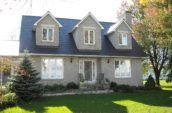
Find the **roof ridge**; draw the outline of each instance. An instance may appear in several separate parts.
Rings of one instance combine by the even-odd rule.
[[[82,19],[69,18],[61,17],[54,17],[57,19],[65,19],[72,20],[81,21]],[[22,15],[22,17],[34,17],[41,18],[43,16],[39,16],[27,15]],[[116,22],[102,21],[98,21],[101,23],[107,23],[112,24],[116,24]]]

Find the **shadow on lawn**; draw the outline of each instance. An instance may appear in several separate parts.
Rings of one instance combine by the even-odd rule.
[[[33,101],[29,104],[25,104],[19,107],[21,107],[29,111],[34,111],[37,113],[45,113],[49,107],[53,108],[58,108],[62,107],[68,109],[68,112],[67,113],[99,113],[127,113],[127,107],[114,103],[116,101],[129,100],[148,105],[154,106],[171,107],[172,105],[172,97],[171,99],[172,94],[172,90],[164,90],[160,91],[139,91],[132,93],[114,93],[110,94],[88,95],[81,95],[65,96],[49,97],[45,97],[42,99],[40,99]],[[52,112],[54,113],[56,111]]]
[[[119,104],[114,104],[113,102],[115,99],[114,94],[101,94],[99,95],[79,95],[67,96],[49,97],[44,97],[44,99],[42,99],[36,100],[29,104],[30,105],[26,104],[21,106],[23,109],[27,109],[29,111],[34,111],[37,113],[45,113],[49,107],[53,108],[57,107],[56,108],[64,107],[68,109],[68,112],[64,112],[67,113],[104,113],[127,113],[127,110],[125,106],[117,105]],[[53,113],[56,111],[52,112]],[[69,112],[70,111],[72,112]]]

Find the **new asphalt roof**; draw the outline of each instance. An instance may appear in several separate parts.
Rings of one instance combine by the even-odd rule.
[[[22,53],[23,53],[25,49],[29,49],[29,53],[38,54],[53,54],[80,55],[91,55],[110,56],[122,56],[141,57],[145,57],[146,55],[143,51],[142,49],[135,40],[136,39],[132,38],[132,50],[119,50],[115,49],[109,40],[105,35],[110,26],[114,24],[115,23],[107,22],[100,22],[100,23],[104,28],[102,31],[101,41],[102,43],[102,50],[100,51],[95,51],[91,50],[83,51],[77,49],[76,45],[72,36],[70,33],[72,29],[80,20],[75,19],[57,18],[56,18],[63,27],[61,29],[60,27],[59,36],[59,47],[57,48],[43,48],[36,46],[35,35],[35,31],[33,31],[34,23],[42,17],[34,16],[23,16],[22,19],[20,35],[20,45],[19,52]]]

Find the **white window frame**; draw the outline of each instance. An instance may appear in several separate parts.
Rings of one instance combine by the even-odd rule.
[[[95,73],[95,77],[93,78],[92,79],[94,80],[90,81],[83,81],[88,83],[92,83],[96,82],[97,74],[97,64],[96,60],[93,60],[89,59],[91,60],[87,59],[81,59],[83,60],[79,60],[79,72],[81,75],[82,73],[85,80],[85,75],[84,70],[85,66],[84,68],[84,62],[87,61],[91,61],[92,63],[92,77],[93,77],[93,73]],[[95,67],[94,71],[93,69],[93,62],[95,66]],[[81,66],[81,65],[82,65],[83,66]],[[81,68],[82,67],[82,70]]]
[[[131,60],[129,59],[115,59],[114,62],[114,74],[115,78],[131,78]],[[121,61],[129,61],[130,66],[130,70],[129,74],[124,74],[127,76],[122,75],[121,73],[122,71],[127,72],[125,70],[121,70],[123,71],[119,70],[120,72],[119,76],[118,74],[117,76],[116,74],[115,70],[116,72],[115,61],[119,61],[119,64],[120,64]],[[121,65],[119,65],[119,66],[120,66]]]
[[[41,59],[41,79],[43,80],[56,79],[60,79],[58,80],[64,79],[64,59],[62,58],[53,58],[45,57]],[[62,61],[62,77],[61,78],[55,77],[56,78],[49,77],[49,76],[44,74],[43,71],[43,60],[46,59],[52,59],[56,60],[57,59],[61,59]],[[43,77],[43,75],[44,75],[44,76]],[[45,77],[46,76],[48,77]]]
[[[45,42],[54,42],[54,27],[56,26],[52,25],[41,25],[42,27],[42,41]],[[52,40],[49,40],[48,33],[50,32],[48,32],[47,33],[47,38],[46,36],[47,40],[43,40],[43,29],[47,29],[47,30],[48,31],[48,28],[49,29],[52,29]]]
[[[93,27],[84,27],[83,29],[84,41],[84,45],[95,45],[95,28]],[[85,36],[85,32],[88,31],[88,43],[85,42],[85,38],[87,38]],[[93,43],[91,43],[90,38],[91,40],[90,36],[90,32],[93,31]]]
[[[120,43],[120,41],[119,41],[119,44],[120,46],[127,46],[128,45],[128,32],[127,31],[118,31],[119,32],[119,38],[121,38],[121,41],[122,43]],[[125,41],[126,41],[126,44],[125,44]],[[123,42],[124,39],[125,41]],[[124,36],[124,35],[126,35]],[[120,40],[120,39],[119,39]]]

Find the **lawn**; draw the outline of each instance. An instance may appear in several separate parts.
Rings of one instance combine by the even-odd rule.
[[[2,111],[0,113],[172,113],[172,83],[168,84],[167,84],[163,81],[160,83],[164,86],[162,91],[137,91],[133,93],[121,93],[101,94],[96,95],[92,94],[88,95],[89,94],[81,95],[66,96],[48,97],[44,97],[44,98],[33,101],[31,103],[20,106],[9,108]]]

